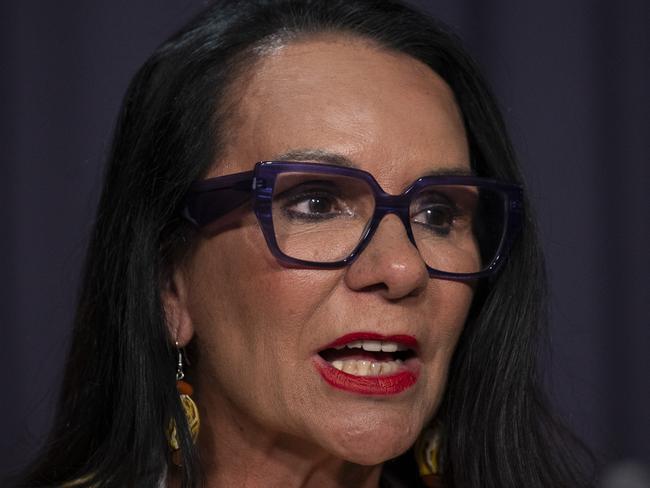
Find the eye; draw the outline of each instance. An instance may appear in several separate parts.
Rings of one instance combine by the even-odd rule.
[[[440,236],[448,236],[454,227],[459,211],[453,200],[447,195],[439,191],[426,191],[417,196],[411,204],[411,221],[422,226],[433,234]]]
[[[339,194],[335,186],[331,185],[320,185],[311,183],[299,185],[283,192],[275,198],[276,202],[280,204],[280,207],[284,216],[292,220],[314,221],[330,219],[350,214],[349,207],[343,198]]]
[[[455,216],[455,211],[451,206],[442,204],[432,204],[427,207],[419,210],[417,213],[412,216],[412,221],[427,227],[432,231],[440,235],[448,235],[452,228]]]
[[[310,216],[310,218],[322,218],[325,216],[340,213],[337,204],[336,199],[332,195],[316,194],[307,194],[296,197],[285,207],[285,211],[291,213],[294,217],[303,216]]]

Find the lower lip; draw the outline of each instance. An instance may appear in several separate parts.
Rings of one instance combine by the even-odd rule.
[[[364,395],[386,396],[399,394],[413,386],[418,381],[419,371],[407,369],[391,375],[381,376],[359,376],[346,373],[335,368],[328,362],[318,357],[314,362],[317,370],[325,381],[332,387],[349,392]]]

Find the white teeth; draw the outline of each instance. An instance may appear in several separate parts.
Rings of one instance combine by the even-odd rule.
[[[344,361],[343,362],[343,366],[342,371],[346,373],[352,374],[356,374],[357,373],[358,365],[358,361],[348,360]]]
[[[359,360],[336,360],[331,363],[334,368],[349,374],[360,376],[372,376],[389,375],[398,371],[402,367],[403,362],[399,360],[383,362],[378,362],[363,359]]]
[[[361,341],[354,341],[342,346],[337,346],[335,349],[339,350],[345,347],[352,349],[357,348],[372,352],[377,352],[381,351],[386,352],[391,352],[404,351],[408,349],[406,346],[393,342],[388,342],[373,340],[365,340]]]
[[[359,360],[357,364],[358,364],[357,368],[357,372],[356,374],[360,376],[367,376],[369,371],[371,362],[367,360]]]
[[[375,341],[367,340],[363,342],[361,346],[364,350],[374,352],[383,350],[382,349],[382,343],[379,341]]]
[[[332,366],[337,369],[346,373],[359,376],[378,376],[394,374],[403,367],[403,361],[398,359],[390,361],[374,360],[370,357],[362,358],[356,359],[336,359],[331,362]],[[353,341],[341,346],[337,346],[335,349],[340,350],[344,348],[353,349],[359,349],[370,352],[380,352],[393,353],[408,350],[405,345],[390,341],[366,340],[361,340],[357,341]]]
[[[370,374],[374,376],[379,376],[381,373],[381,368],[382,370],[381,363],[373,362],[371,364],[370,370]]]
[[[395,372],[396,371],[398,367],[396,363],[394,362],[390,362],[382,364],[382,374],[391,374]]]

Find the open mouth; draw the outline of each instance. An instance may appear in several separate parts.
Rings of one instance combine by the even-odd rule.
[[[391,340],[356,340],[325,349],[318,354],[338,370],[350,374],[360,376],[378,376],[394,374],[402,368],[404,363],[415,356],[415,351],[402,343]]]
[[[363,394],[382,395],[399,393],[413,385],[417,380],[419,370],[417,358],[417,341],[411,336],[402,335],[396,336],[383,336],[373,333],[356,333],[343,336],[319,351],[316,363],[317,368],[327,383],[336,388]]]

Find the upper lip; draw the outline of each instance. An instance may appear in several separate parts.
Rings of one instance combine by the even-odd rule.
[[[407,334],[401,334],[387,335],[371,332],[352,332],[339,337],[330,343],[318,349],[318,352],[333,348],[339,347],[355,341],[369,340],[387,342],[393,342],[404,346],[412,350],[417,354],[419,348],[419,344],[417,340],[414,336]]]

